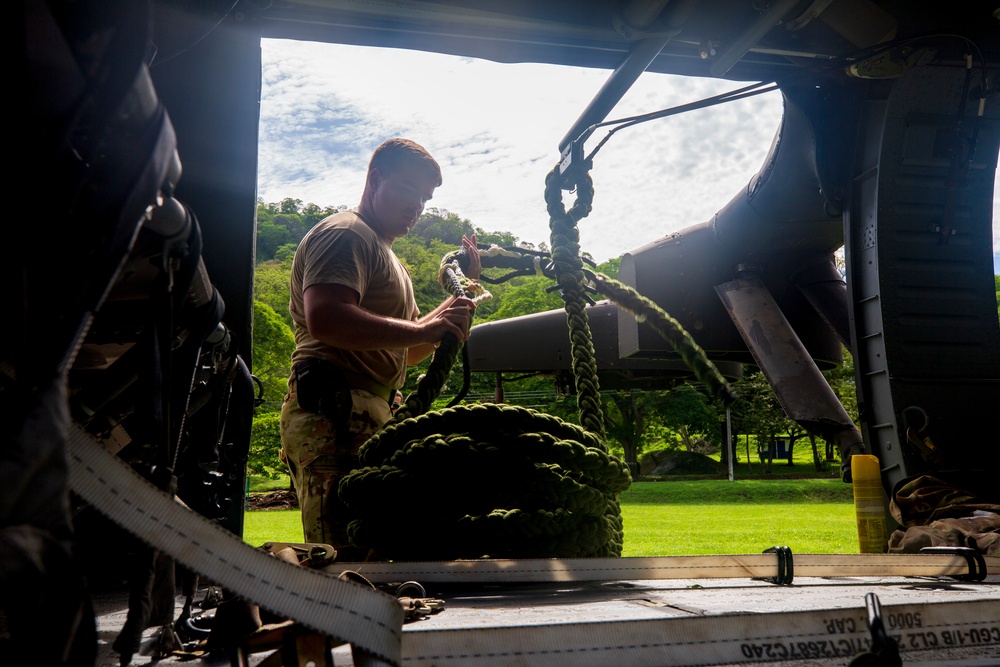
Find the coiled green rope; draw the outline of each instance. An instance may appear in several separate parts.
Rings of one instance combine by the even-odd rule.
[[[619,557],[623,539],[618,495],[630,485],[629,473],[620,460],[608,454],[601,440],[577,426],[527,408],[507,405],[480,404],[448,408],[390,424],[371,438],[361,449],[362,468],[343,479],[338,490],[355,517],[348,529],[351,542],[374,549],[379,555],[396,560],[469,558],[580,557]]]

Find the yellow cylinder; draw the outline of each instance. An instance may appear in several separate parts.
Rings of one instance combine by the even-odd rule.
[[[887,504],[881,478],[879,459],[872,455],[853,455],[851,461],[852,483],[858,533],[860,553],[884,553],[887,549]]]

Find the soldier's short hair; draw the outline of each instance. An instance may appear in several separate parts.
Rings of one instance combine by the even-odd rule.
[[[436,186],[440,186],[442,182],[441,170],[439,165],[426,149],[412,140],[396,137],[385,141],[373,152],[368,168],[368,174],[376,167],[383,173],[387,174],[399,169],[403,165],[417,165],[425,169],[429,176],[435,179]]]

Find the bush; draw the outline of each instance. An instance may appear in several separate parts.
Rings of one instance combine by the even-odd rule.
[[[677,450],[663,449],[644,453],[640,458],[640,466],[641,474],[645,477],[659,477],[671,475],[721,475],[726,472],[718,461],[700,453]]]
[[[287,466],[279,459],[280,441],[280,414],[272,412],[254,416],[252,423],[249,454],[247,468],[248,474],[261,476],[274,479],[282,475],[287,475]]]

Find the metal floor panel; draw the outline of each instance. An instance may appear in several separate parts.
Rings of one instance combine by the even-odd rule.
[[[403,664],[415,667],[459,665],[545,666],[574,665],[682,666],[763,664],[793,667],[845,665],[871,644],[865,605],[866,593],[877,594],[887,632],[898,641],[904,665],[1000,665],[1000,575],[991,575],[983,582],[960,581],[951,578],[903,577],[796,578],[792,586],[751,579],[648,580],[479,586],[436,590],[428,585],[427,595],[446,601],[444,611],[403,626]],[[125,593],[95,596],[101,642],[98,667],[119,665],[110,647],[125,618]],[[227,655],[191,660],[167,657],[158,664],[183,664],[195,667],[231,664]],[[348,648],[334,650],[336,666],[354,664]],[[136,655],[131,665],[152,664],[149,657]],[[268,653],[252,654],[249,664],[258,665]]]

